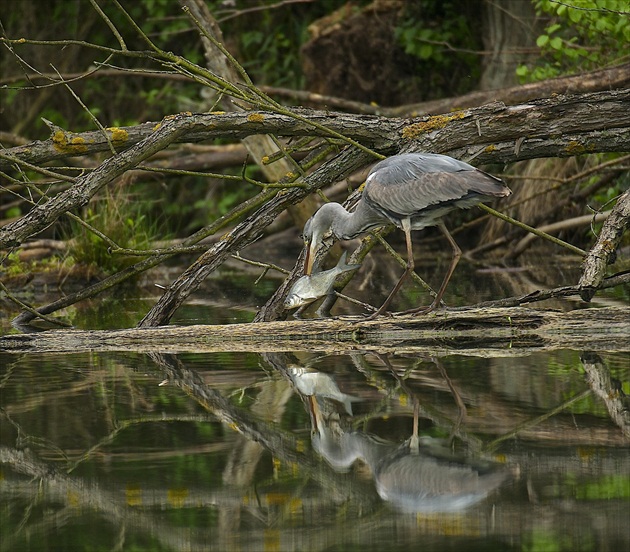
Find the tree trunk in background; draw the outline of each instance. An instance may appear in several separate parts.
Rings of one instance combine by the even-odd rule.
[[[492,0],[485,0],[483,4],[483,38],[485,50],[489,52],[485,59],[483,72],[479,87],[482,91],[517,85],[516,71],[517,66],[536,57],[536,39],[540,33],[542,26],[536,15],[531,0],[503,0],[499,2]]]
[[[532,1],[528,0],[483,0],[483,37],[485,50],[490,53],[484,59],[484,68],[479,85],[480,90],[492,90],[517,85],[516,69],[520,64],[529,62],[537,57],[536,39],[539,35],[542,25],[535,13]],[[578,171],[579,167],[574,158],[568,159],[533,159],[521,164],[515,171],[520,175],[528,175],[533,178],[510,183],[513,193],[509,200],[500,201],[498,209],[502,210],[506,204],[517,204],[517,208],[510,211],[510,215],[528,224],[535,224],[539,214],[548,208],[549,196],[541,192],[551,189],[556,182],[551,179],[545,181],[542,177],[551,175],[561,178]],[[486,227],[480,241],[490,242],[506,232],[507,224],[498,219],[492,219]],[[533,195],[533,189],[541,193],[537,198],[525,200]]]
[[[269,182],[277,182],[297,168],[284,156],[273,163],[267,165],[262,162],[263,157],[273,154],[279,149],[272,136],[262,134],[243,137],[242,142]],[[200,35],[204,48],[207,67],[216,74],[233,83],[243,82],[236,69],[211,41],[207,37]],[[211,35],[220,43],[224,43],[222,32],[204,0],[180,0],[181,5],[188,7],[193,15],[205,29]],[[310,196],[303,200],[300,204],[287,208],[297,228],[301,228],[319,205],[316,197]],[[226,94],[220,102],[223,109],[227,111],[239,111],[244,108],[234,102]],[[211,94],[210,106],[216,101],[216,94]]]

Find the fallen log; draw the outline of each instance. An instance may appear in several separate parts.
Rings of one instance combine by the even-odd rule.
[[[336,318],[221,325],[166,326],[109,330],[51,330],[39,333],[0,336],[0,352],[56,352],[61,353],[95,351],[158,352],[171,353],[193,352],[206,353],[227,351],[238,352],[277,352],[302,350],[341,353],[360,351],[401,354],[459,354],[485,357],[518,356],[544,350],[567,349],[598,351],[630,351],[630,309],[622,307],[591,308],[564,312],[515,307],[511,308],[475,308],[467,310],[446,310],[419,317],[406,316],[384,317],[369,321],[357,316],[348,316]]]

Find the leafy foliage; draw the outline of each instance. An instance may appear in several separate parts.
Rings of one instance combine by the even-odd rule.
[[[465,12],[461,2],[428,0],[422,2],[410,3],[405,7],[405,13],[402,21],[395,31],[396,38],[407,54],[417,57],[425,63],[420,68],[423,82],[428,80],[432,89],[442,85],[447,78],[451,88],[445,93],[452,95],[466,92],[473,82],[478,80],[481,70],[480,58],[472,52],[480,49],[479,35],[471,25],[471,14]]]
[[[112,192],[108,192],[105,201],[98,202],[87,208],[86,212],[82,218],[89,224],[96,227],[104,234],[121,247],[131,249],[147,249],[156,230],[152,228],[146,216],[143,212],[143,206],[138,203],[134,203],[124,190],[117,188]],[[116,272],[138,260],[134,257],[130,258],[119,255],[112,255],[109,250],[109,244],[102,240],[99,236],[83,226],[73,223],[70,234],[72,238],[69,249],[74,260],[83,264],[96,266],[107,272]]]
[[[571,0],[571,2],[560,3],[553,0],[536,0],[535,5],[538,15],[549,19],[544,33],[539,36],[536,42],[541,55],[534,66],[522,65],[518,67],[517,74],[522,81],[537,81],[582,71],[592,70],[605,65],[613,63],[627,55],[627,45],[630,41],[630,15],[627,0]]]

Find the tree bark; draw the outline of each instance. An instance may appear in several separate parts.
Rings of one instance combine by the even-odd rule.
[[[618,200],[610,215],[604,223],[596,242],[589,252],[583,263],[583,272],[579,282],[580,296],[585,301],[590,301],[600,287],[604,279],[607,266],[615,262],[616,256],[616,250],[624,233],[630,226],[630,190],[627,190]]]
[[[517,84],[516,70],[519,65],[538,55],[538,49],[535,42],[541,28],[532,2],[524,2],[520,0],[504,0],[500,3],[488,0],[483,1],[484,30],[483,37],[485,49],[490,54],[484,57],[484,68],[479,88],[483,90],[489,90]]]

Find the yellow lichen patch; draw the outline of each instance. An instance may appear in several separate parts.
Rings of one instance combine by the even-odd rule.
[[[160,123],[158,123],[154,126],[152,130],[155,131],[159,129],[162,125],[161,121]]]
[[[61,130],[57,130],[53,135],[52,137],[52,141],[56,144],[64,146],[67,145],[67,138],[65,132]]]
[[[259,122],[257,123],[263,122],[265,118],[264,115],[257,113],[253,113],[248,116],[248,121],[253,122]]]
[[[214,111],[209,114],[213,115],[222,115],[226,113],[225,111]]]
[[[577,155],[582,154],[586,152],[586,149],[584,145],[577,141],[570,141],[564,150],[568,153],[572,155]]]
[[[87,148],[85,139],[79,136],[72,138],[71,143],[70,141],[69,147],[71,147],[73,152],[83,153],[87,152]]]
[[[105,130],[110,131],[112,140],[116,142],[124,142],[128,140],[128,133],[127,131],[117,127],[110,127]]]
[[[404,128],[402,132],[403,138],[408,139],[413,139],[418,137],[419,135],[443,128],[451,121],[465,118],[466,114],[463,110],[452,115],[439,115],[430,117],[425,121],[411,124]]]
[[[269,156],[266,156],[266,155],[262,157],[261,162],[265,165],[269,164],[270,160]]]
[[[77,136],[69,139],[69,135],[60,129],[55,132],[52,137],[53,147],[58,151],[62,153],[85,153],[87,149],[84,138]]]
[[[287,174],[286,172],[285,178],[288,180],[292,180],[296,178],[297,176],[296,174],[292,172],[288,172]]]
[[[496,146],[494,145],[488,145],[485,149],[484,151],[487,153],[490,153],[495,151],[496,150]]]

